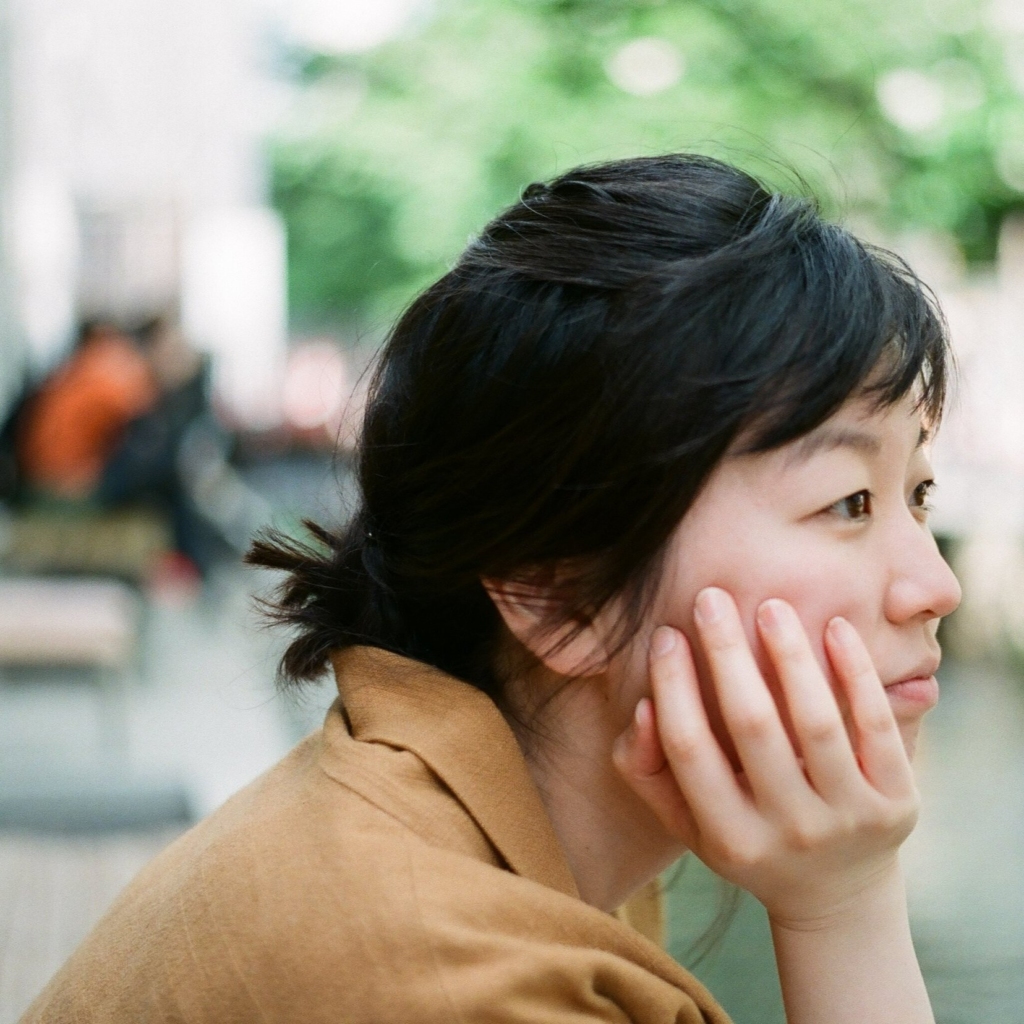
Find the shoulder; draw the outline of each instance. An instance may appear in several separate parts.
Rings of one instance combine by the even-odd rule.
[[[467,1022],[575,1024],[582,1021],[693,1024],[723,1021],[712,998],[663,952],[611,916],[503,868],[428,842],[395,820],[382,817],[374,826],[355,829],[344,856],[277,865],[278,886],[268,893],[268,880],[253,877],[248,897],[215,904],[218,880],[211,875],[196,899],[207,908],[191,916],[192,941],[221,972],[220,989],[234,988],[240,1000],[258,1005],[264,1021],[345,1022]]]
[[[534,1022],[589,1021],[690,1022],[724,1020],[706,992],[665,954],[621,923],[570,896],[508,871],[460,804],[414,755],[379,744],[353,744],[351,757],[335,743],[325,770],[323,736],[315,734],[279,765],[166,850],[142,872],[25,1019],[33,1024],[68,1020],[145,1024],[150,1021],[210,1024],[233,1020],[324,1022]]]
[[[342,782],[323,771],[323,736],[315,733],[285,759],[172,844],[141,871],[27,1014],[26,1022],[188,1020],[194,1023],[227,1020],[320,1021],[359,1018],[356,1007],[371,1009],[404,971],[427,1006],[431,973],[412,960],[423,925],[413,867],[422,850],[436,848],[448,877],[458,877],[460,863],[495,857],[485,840],[448,808],[436,781],[413,755],[379,745],[360,744]]]

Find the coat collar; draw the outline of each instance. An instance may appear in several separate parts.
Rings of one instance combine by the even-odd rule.
[[[444,781],[515,873],[577,898],[579,893],[562,849],[513,732],[492,700],[474,687],[425,664],[373,647],[352,647],[336,654],[333,660],[339,691],[355,740],[379,742],[411,751]]]

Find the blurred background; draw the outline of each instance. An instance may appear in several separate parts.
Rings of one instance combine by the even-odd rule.
[[[170,839],[274,761],[317,722],[332,695],[328,684],[295,701],[274,694],[274,666],[282,641],[261,629],[251,601],[268,583],[244,571],[239,558],[256,528],[342,521],[351,502],[350,458],[367,369],[395,311],[451,262],[471,235],[528,183],[586,160],[693,149],[738,162],[783,187],[810,187],[833,217],[903,254],[938,293],[950,320],[963,375],[956,403],[935,446],[939,490],[935,528],[965,587],[964,607],[945,625],[944,701],[930,719],[919,757],[926,811],[906,850],[916,938],[940,1022],[1021,1022],[1024,1008],[1024,5],[1017,0],[375,0],[0,0],[0,1024],[12,1023],[132,874]],[[698,864],[685,862],[667,876],[671,951],[705,978],[740,1024],[783,1021],[764,918],[753,901],[723,894]],[[714,923],[735,902],[727,928]]]

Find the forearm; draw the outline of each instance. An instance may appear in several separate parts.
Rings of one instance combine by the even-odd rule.
[[[842,916],[803,927],[772,921],[772,932],[788,1024],[934,1024],[934,1018],[910,935],[903,875],[897,866],[879,885]]]

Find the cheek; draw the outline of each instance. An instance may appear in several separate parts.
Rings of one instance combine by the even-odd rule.
[[[852,620],[857,628],[864,628],[870,588],[855,560],[833,550],[835,545],[786,543],[783,537],[773,537],[753,545],[735,545],[718,557],[679,559],[666,576],[666,585],[659,594],[655,612],[659,619],[683,630],[693,643],[696,639],[692,607],[696,596],[703,587],[717,586],[729,592],[736,603],[749,641],[758,658],[759,664],[764,664],[764,656],[755,625],[757,608],[768,598],[781,598],[791,604],[797,611],[820,662],[824,665],[823,633],[827,622],[838,614]]]
[[[788,730],[789,722],[777,677],[758,635],[755,624],[757,607],[767,598],[782,598],[796,608],[818,662],[831,680],[823,639],[826,624],[837,614],[850,620],[870,645],[870,587],[851,550],[837,549],[835,543],[809,544],[806,535],[788,536],[781,530],[773,538],[762,535],[752,544],[736,537],[731,545],[716,546],[718,554],[706,547],[702,557],[683,558],[680,550],[666,572],[665,585],[656,604],[657,623],[666,622],[682,630],[690,640],[710,723],[720,743],[736,765],[735,753],[723,722],[708,663],[699,644],[693,620],[693,601],[702,587],[715,585],[728,591],[736,601],[755,660],[777,702]]]

